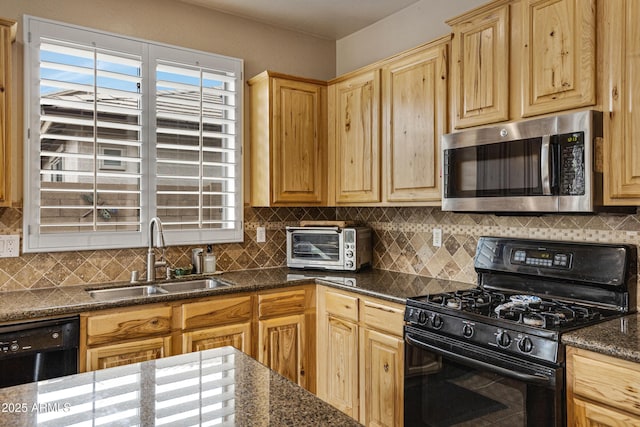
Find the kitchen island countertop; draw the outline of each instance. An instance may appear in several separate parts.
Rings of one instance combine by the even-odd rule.
[[[0,425],[25,427],[38,425],[61,426],[85,422],[91,425],[105,424],[112,426],[195,425],[214,424],[226,426],[360,426],[357,422],[302,388],[232,347],[223,347],[215,349],[192,353],[17,386],[0,389]]]

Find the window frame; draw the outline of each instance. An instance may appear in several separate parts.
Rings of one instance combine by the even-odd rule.
[[[222,243],[227,242],[240,242],[244,240],[243,195],[243,157],[244,61],[240,59],[126,36],[25,15],[24,20],[24,72],[24,201],[23,224],[23,252],[46,252],[76,250],[115,249],[148,246],[148,224],[150,219],[156,216],[156,180],[155,176],[156,122],[155,100],[156,92],[156,65],[158,60],[170,60],[186,65],[195,65],[233,72],[236,78],[235,89],[235,136],[234,197],[235,227],[227,229],[216,229],[164,230],[166,245]],[[58,40],[67,40],[73,43],[137,55],[142,58],[141,77],[142,81],[140,149],[140,200],[139,231],[104,231],[41,233],[40,176],[40,113],[39,40],[40,36]],[[101,160],[95,163],[96,170],[101,170]]]

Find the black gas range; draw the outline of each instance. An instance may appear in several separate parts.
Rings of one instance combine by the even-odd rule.
[[[472,289],[414,297],[407,300],[405,315],[405,425],[453,425],[483,421],[495,424],[533,426],[563,425],[565,421],[564,382],[564,350],[560,337],[565,332],[623,315],[634,309],[636,284],[636,248],[627,245],[592,244],[491,237],[481,237],[478,243],[474,265],[478,278],[478,286]],[[493,402],[496,409],[487,413],[487,403],[478,406],[478,411],[469,410],[458,419],[441,415],[440,411],[447,403],[466,399]],[[437,410],[424,411],[432,405],[428,400],[438,399]],[[441,397],[451,390],[458,390],[458,396],[453,392],[446,400]],[[452,407],[453,412],[461,411]]]

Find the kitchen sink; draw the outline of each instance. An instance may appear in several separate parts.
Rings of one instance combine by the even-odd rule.
[[[141,286],[135,286],[114,288],[93,290],[88,291],[91,297],[98,300],[110,300],[136,297],[140,297],[168,293],[167,291],[157,286],[151,285],[145,285]]]
[[[177,292],[186,292],[191,291],[215,289],[217,288],[230,286],[231,284],[221,280],[213,278],[207,278],[205,279],[193,280],[178,282],[166,283],[159,285],[160,288],[170,293]]]

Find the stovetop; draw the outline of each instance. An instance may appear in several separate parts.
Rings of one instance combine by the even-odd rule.
[[[529,327],[551,330],[561,332],[608,318],[617,315],[618,312],[569,301],[562,301],[555,299],[504,291],[488,290],[479,287],[472,289],[408,298],[407,305],[434,309],[443,312],[466,314],[471,313],[475,319],[498,325],[517,324]]]

